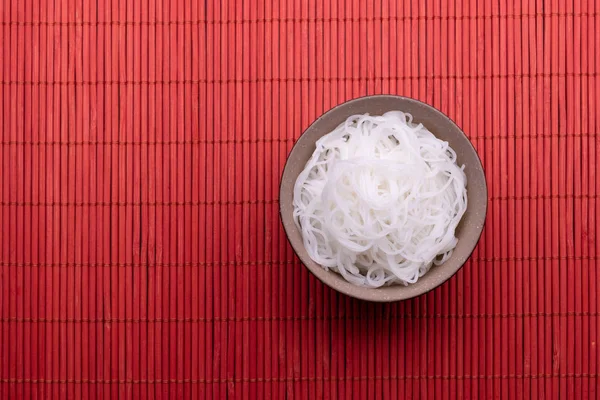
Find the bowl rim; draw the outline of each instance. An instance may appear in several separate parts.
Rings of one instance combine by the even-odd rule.
[[[287,155],[281,175],[279,186],[279,217],[288,241],[295,255],[304,267],[321,282],[335,291],[360,300],[379,303],[402,301],[407,300],[421,296],[441,286],[458,273],[471,257],[479,242],[485,227],[489,198],[484,166],[478,153],[470,139],[458,124],[442,111],[426,103],[414,98],[390,94],[379,94],[356,97],[338,104],[326,111],[313,121],[302,133],[294,143]],[[431,286],[421,291],[412,291],[406,292],[399,290],[385,296],[377,295],[379,288],[370,288],[357,286],[347,281],[331,281],[326,277],[337,273],[333,271],[325,270],[320,264],[313,262],[315,266],[306,264],[290,238],[290,233],[283,214],[283,204],[281,200],[286,172],[288,168],[293,151],[305,134],[318,123],[339,108],[346,107],[354,103],[367,100],[372,98],[392,99],[409,102],[423,107],[429,111],[435,113],[455,126],[468,143],[478,162],[478,167],[483,175],[483,187],[484,193],[483,210],[481,218],[481,224],[476,239],[461,263],[456,267],[454,271],[441,279]],[[320,269],[319,274],[314,266]],[[398,286],[399,289],[405,286]]]

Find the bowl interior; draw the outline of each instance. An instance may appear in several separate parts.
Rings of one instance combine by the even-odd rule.
[[[413,99],[398,96],[378,95],[355,99],[337,106],[320,117],[305,131],[296,143],[288,157],[282,177],[280,189],[280,211],[283,225],[292,247],[305,266],[325,284],[338,291],[359,299],[384,302],[408,299],[425,293],[442,284],[458,271],[470,256],[476,245],[483,229],[487,207],[487,190],[484,172],[479,158],[473,146],[460,128],[444,114],[428,105]],[[450,259],[440,266],[433,266],[430,271],[413,284],[408,286],[398,285],[374,289],[358,287],[348,282],[335,272],[327,271],[310,259],[304,247],[302,237],[293,220],[293,189],[297,178],[315,149],[315,142],[322,136],[330,132],[350,115],[368,113],[372,115],[380,115],[394,109],[412,114],[414,123],[422,123],[438,138],[448,142],[457,154],[458,164],[464,165],[467,178],[467,189],[468,207],[456,231],[458,243]]]

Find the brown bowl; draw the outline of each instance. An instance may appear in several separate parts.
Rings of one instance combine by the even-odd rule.
[[[295,144],[287,159],[280,184],[280,211],[282,222],[288,238],[295,252],[306,267],[325,284],[340,292],[359,299],[380,302],[389,302],[412,298],[423,294],[441,285],[456,273],[471,255],[482,233],[487,209],[487,189],[483,167],[475,149],[461,129],[443,113],[428,105],[414,99],[390,95],[377,95],[355,99],[337,106],[318,118],[301,136]],[[407,286],[397,285],[373,289],[352,285],[336,272],[326,270],[311,259],[304,248],[302,237],[293,220],[293,189],[297,178],[315,149],[315,142],[321,137],[330,132],[351,115],[368,113],[372,115],[380,115],[391,110],[398,110],[412,114],[414,123],[422,123],[437,137],[449,143],[456,152],[459,166],[464,164],[467,178],[467,187],[468,207],[456,231],[458,243],[451,257],[443,265],[434,266],[415,283]]]

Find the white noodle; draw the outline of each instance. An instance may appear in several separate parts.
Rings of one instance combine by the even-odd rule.
[[[325,268],[338,272],[348,281],[359,286],[378,287],[384,285],[414,283],[435,264],[441,264],[449,258],[457,243],[455,230],[467,207],[466,177],[462,168],[457,165],[455,152],[445,142],[438,139],[421,124],[412,124],[412,115],[393,110],[381,116],[358,115],[352,116],[334,130],[317,141],[315,151],[296,181],[294,189],[294,218],[302,234],[305,248],[312,259]]]

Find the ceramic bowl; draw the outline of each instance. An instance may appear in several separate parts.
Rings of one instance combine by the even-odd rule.
[[[369,301],[382,302],[398,301],[419,296],[441,285],[456,273],[471,255],[482,233],[487,209],[487,189],[483,167],[475,149],[465,134],[453,121],[440,111],[415,99],[390,95],[374,95],[355,99],[337,106],[324,114],[311,124],[296,142],[288,157],[281,179],[280,192],[280,212],[283,225],[289,241],[303,264],[320,280],[331,288],[352,297]],[[450,258],[439,266],[434,266],[414,284],[388,286],[374,289],[356,286],[348,282],[338,273],[326,270],[311,259],[304,247],[302,237],[293,220],[293,190],[296,179],[305,166],[315,149],[315,142],[321,137],[330,132],[351,115],[368,113],[372,115],[380,115],[391,110],[398,110],[412,114],[414,123],[421,123],[437,137],[442,140],[447,141],[456,152],[459,165],[466,165],[468,207],[456,231],[458,243]]]

